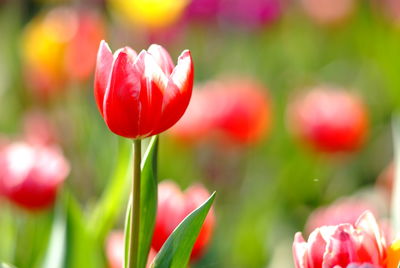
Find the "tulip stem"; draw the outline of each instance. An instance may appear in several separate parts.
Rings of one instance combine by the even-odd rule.
[[[129,246],[128,267],[131,268],[136,268],[138,261],[139,240],[140,218],[140,198],[141,176],[141,139],[134,139],[133,142],[134,157],[133,158],[133,172],[132,195],[133,195],[131,199],[132,205],[130,225],[130,242]]]

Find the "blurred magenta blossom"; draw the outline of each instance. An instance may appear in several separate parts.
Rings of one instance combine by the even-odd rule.
[[[283,0],[228,0],[222,2],[221,15],[223,20],[229,24],[243,26],[249,28],[258,28],[269,24],[276,21],[281,17],[283,10]]]
[[[0,194],[13,203],[27,210],[34,211],[45,209],[53,205],[60,187],[63,182],[69,174],[69,164],[57,147],[53,146],[47,146],[33,145],[22,142],[16,142],[7,145],[0,150]]]
[[[358,219],[354,225],[348,223],[330,226],[323,226],[316,229],[311,233],[307,241],[305,241],[301,233],[296,233],[293,245],[293,254],[296,268],[344,268],[361,267],[386,268],[387,246],[384,233],[380,228],[371,212],[365,211]]]

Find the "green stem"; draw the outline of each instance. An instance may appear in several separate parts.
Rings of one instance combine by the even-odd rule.
[[[128,267],[131,268],[136,268],[138,261],[139,239],[140,217],[140,202],[141,168],[141,139],[137,139],[133,141],[134,152],[133,163],[133,171],[132,196],[130,228],[130,242],[129,246]]]

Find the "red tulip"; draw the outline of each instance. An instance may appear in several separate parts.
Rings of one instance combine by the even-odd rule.
[[[299,97],[290,105],[288,114],[290,126],[295,134],[317,151],[329,153],[342,152],[350,152],[359,149],[364,142],[368,129],[368,119],[366,109],[363,103],[357,96],[345,91],[327,87],[318,87]]]
[[[21,207],[32,211],[41,210],[50,207],[54,202],[59,188],[69,173],[69,165],[58,149],[54,147],[35,146],[23,143],[13,143],[4,147],[0,153],[0,194],[4,196],[12,202]]]
[[[164,181],[159,184],[158,193],[158,208],[155,229],[152,244],[152,248],[159,251],[166,240],[183,219],[204,202],[206,201],[209,196],[209,192],[203,187],[199,185],[196,185],[189,188],[183,193],[173,181]],[[215,218],[213,210],[211,209],[202,227],[199,235],[194,245],[192,252],[191,259],[196,259],[200,257],[209,243],[211,238],[215,223]]]
[[[386,254],[387,246],[383,235],[372,213],[367,211],[361,215],[355,224],[341,224],[334,226],[325,226],[315,229],[310,235],[306,243],[301,233],[296,233],[293,245],[293,253],[296,268],[342,268],[363,267],[385,268]]]
[[[158,134],[168,129],[178,121],[187,108],[191,95],[193,84],[193,68],[192,59],[189,51],[185,50],[178,59],[178,63],[175,67],[167,51],[159,45],[151,45],[147,51],[142,51],[137,55],[135,51],[128,47],[117,50],[113,55],[106,42],[102,41],[99,47],[95,77],[95,96],[98,107],[107,125],[111,131],[118,135],[134,139],[147,137]]]
[[[121,231],[117,231],[110,233],[106,242],[106,246],[105,251],[109,268],[123,268],[124,252],[124,233]],[[150,267],[151,262],[152,262],[156,255],[155,251],[151,249],[149,253],[147,267]]]
[[[219,136],[221,141],[229,140],[231,142],[244,145],[258,142],[267,133],[270,123],[270,105],[269,100],[266,95],[266,89],[256,81],[249,79],[225,79],[205,84],[201,90],[196,91],[190,104],[188,110],[183,117],[173,129],[172,134],[181,140],[191,142]]]

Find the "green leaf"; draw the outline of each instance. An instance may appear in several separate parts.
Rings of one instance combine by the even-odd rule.
[[[158,143],[158,136],[154,136],[151,140],[144,156],[141,166],[141,188],[140,211],[140,222],[139,241],[138,268],[142,268],[146,267],[148,256],[150,250],[152,237],[153,235],[155,223],[157,207],[157,165]],[[131,209],[131,200],[129,200],[129,204],[127,210],[125,224],[125,250],[124,267],[126,267],[129,247],[129,232]]]
[[[120,213],[126,201],[128,194],[129,177],[132,172],[130,167],[131,153],[129,143],[121,139],[119,142],[119,149],[117,163],[113,174],[110,179],[107,187],[100,200],[96,206],[89,220],[89,229],[99,241],[102,241],[113,225],[116,219]]]
[[[64,267],[64,265],[66,254],[66,219],[64,210],[62,209],[62,205],[59,203],[56,208],[50,239],[48,246],[46,255],[43,263],[42,268],[60,268]]]
[[[206,201],[183,220],[169,237],[157,255],[152,265],[153,268],[178,268],[187,267],[194,244],[198,236],[204,221],[208,213],[215,198],[215,191],[207,201]]]
[[[0,268],[16,268],[14,266],[4,263],[0,263]]]
[[[131,213],[131,200],[132,196],[131,196],[128,202],[128,205],[125,218],[124,237],[124,268],[128,268],[128,260],[129,248],[130,242],[129,244],[130,232]]]

